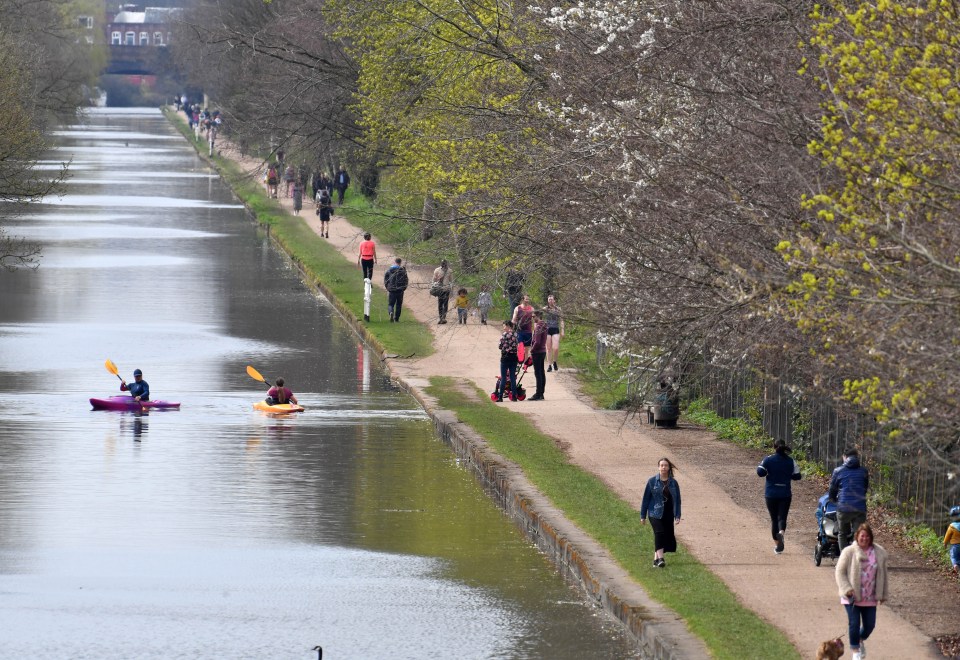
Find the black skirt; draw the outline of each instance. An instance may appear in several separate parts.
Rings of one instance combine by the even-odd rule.
[[[654,542],[655,550],[664,550],[664,552],[676,552],[677,548],[677,543],[674,531],[674,517],[672,500],[667,500],[664,507],[663,516],[659,519],[650,517],[649,520],[654,533]]]

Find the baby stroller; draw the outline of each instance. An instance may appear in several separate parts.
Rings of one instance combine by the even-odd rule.
[[[532,357],[529,356],[519,364],[522,369],[517,379],[516,388],[517,394],[515,399],[509,383],[506,384],[503,390],[504,394],[509,397],[511,401],[517,400],[522,401],[526,399],[526,392],[521,383],[523,377],[532,363]],[[498,391],[500,388],[500,376],[497,377],[494,391],[490,395],[492,401],[496,401],[498,397]]]
[[[829,494],[825,494],[819,499],[816,514],[818,528],[817,541],[814,548],[814,560],[816,566],[820,566],[821,562],[824,557],[836,559],[840,557],[840,549],[838,537],[837,507],[835,502],[829,500]]]

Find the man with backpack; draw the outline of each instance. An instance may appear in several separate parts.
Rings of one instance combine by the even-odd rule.
[[[390,318],[390,322],[399,322],[402,308],[404,293],[409,284],[408,275],[405,268],[402,265],[402,259],[397,257],[394,264],[385,272],[384,279],[384,286],[388,293],[388,313]]]
[[[854,535],[859,526],[867,521],[867,504],[866,500],[869,483],[868,471],[860,463],[858,451],[855,447],[848,447],[843,454],[843,464],[833,471],[829,488],[829,500],[837,502],[838,539],[841,550],[854,541]]]

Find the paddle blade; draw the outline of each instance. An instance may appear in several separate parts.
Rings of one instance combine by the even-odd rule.
[[[261,382],[266,382],[263,376],[253,367],[248,365],[246,368],[248,375],[252,378]]]
[[[105,362],[105,366],[108,371],[114,375],[118,375],[118,368],[114,362],[108,359]]]

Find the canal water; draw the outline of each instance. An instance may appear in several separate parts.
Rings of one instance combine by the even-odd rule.
[[[570,588],[492,503],[447,447],[434,437],[431,424],[414,400],[394,386],[374,353],[365,348],[328,302],[311,294],[222,183],[155,109],[93,111],[82,124],[63,128],[44,168],[71,161],[66,195],[29,206],[8,228],[43,245],[40,269],[0,273],[0,658],[314,658],[319,644],[326,658],[632,658],[636,652],[622,629]],[[140,367],[155,399],[182,402],[181,410],[127,413],[92,410],[88,398],[118,394],[119,380],[104,367],[109,358],[128,381]],[[250,364],[268,378],[284,377],[308,411],[291,419],[270,417],[251,408],[266,389],[244,372]]]

